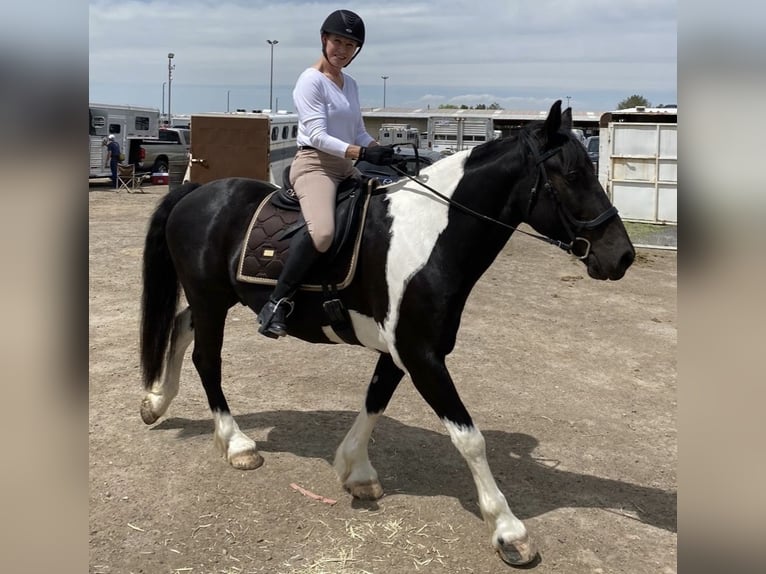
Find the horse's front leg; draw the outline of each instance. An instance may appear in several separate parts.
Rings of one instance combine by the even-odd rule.
[[[403,358],[416,388],[440,418],[448,431],[452,442],[466,461],[476,485],[481,513],[490,531],[491,543],[504,561],[512,565],[525,565],[536,559],[537,553],[529,538],[525,525],[511,511],[504,496],[498,487],[487,462],[484,437],[473,423],[456,390],[443,359],[431,356]]]
[[[351,428],[336,451],[334,467],[345,489],[356,498],[364,500],[376,500],[384,494],[376,471],[370,463],[368,452],[368,443],[375,424],[387,406],[397,386],[405,373],[394,364],[389,354],[381,354],[367,392],[364,409],[360,412]]]

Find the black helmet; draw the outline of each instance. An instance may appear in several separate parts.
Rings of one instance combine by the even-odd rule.
[[[348,62],[346,66],[357,56],[363,45],[365,40],[365,27],[362,19],[355,13],[349,10],[336,10],[326,18],[320,30],[320,34],[333,34],[353,40],[358,43],[358,48],[355,54]],[[323,52],[326,58],[325,48],[323,43]]]
[[[334,34],[351,39],[358,43],[360,49],[364,43],[365,35],[365,27],[361,18],[354,12],[347,10],[336,10],[326,18],[320,30],[322,34]]]

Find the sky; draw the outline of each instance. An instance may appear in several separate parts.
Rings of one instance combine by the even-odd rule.
[[[270,84],[275,108],[293,111],[291,91],[298,75],[321,56],[319,29],[325,17],[335,9],[346,8],[359,13],[366,25],[366,42],[360,54],[346,70],[358,82],[362,108],[386,107],[433,109],[442,104],[462,105],[497,104],[507,110],[547,110],[556,98],[569,103],[576,110],[601,112],[615,109],[618,102],[634,94],[642,95],[655,105],[677,103],[677,5],[675,0],[457,0],[315,1],[216,0],[90,0],[89,5],[89,100],[93,102],[155,107],[163,111],[168,106],[168,52],[174,52],[170,111],[181,114],[270,108]],[[273,49],[273,85],[270,81],[272,48],[266,40],[278,40]]]

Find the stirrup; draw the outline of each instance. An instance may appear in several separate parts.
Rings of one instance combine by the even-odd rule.
[[[294,303],[289,299],[285,297],[277,301],[269,299],[258,314],[258,318],[260,325],[258,332],[270,338],[278,338],[287,334],[285,322],[286,317],[293,313]],[[290,308],[285,314],[285,307]]]

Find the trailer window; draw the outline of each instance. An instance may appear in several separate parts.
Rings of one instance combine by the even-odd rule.
[[[108,130],[109,134],[117,134],[121,133],[121,125],[119,124],[109,124],[109,128]]]
[[[285,140],[288,138],[289,132],[289,126],[285,125],[282,129],[282,139]]]
[[[150,118],[143,116],[136,116],[135,121],[135,130],[150,130]]]
[[[271,131],[271,141],[277,141],[279,133],[279,130],[277,126],[274,126]]]
[[[298,126],[297,125],[293,125],[292,128],[292,137],[293,139],[297,138],[298,128]]]

